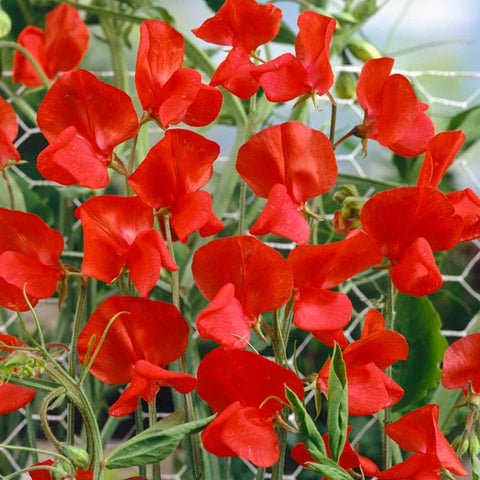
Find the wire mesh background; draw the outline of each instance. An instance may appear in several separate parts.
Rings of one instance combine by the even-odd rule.
[[[420,98],[430,105],[429,114],[440,125],[453,116],[480,104],[480,72],[401,71],[412,83]],[[475,240],[459,247],[463,255],[457,255],[444,272],[445,288],[453,287],[462,292],[463,303],[469,304],[462,310],[462,316],[444,325],[442,332],[449,341],[462,336],[477,328],[480,293],[480,240]],[[368,158],[362,157],[360,141],[351,147],[338,148],[337,155],[339,172],[364,178],[379,177],[395,180],[395,172],[389,161],[389,153],[369,141]],[[458,156],[449,172],[456,188],[461,189],[469,186],[480,195],[480,148],[474,145]],[[18,412],[13,426],[0,428],[0,445],[22,445],[27,435],[28,415],[38,428],[39,415],[25,407]],[[346,336],[351,342],[353,333],[369,308],[377,308],[382,305],[372,301],[359,282],[352,280],[343,284],[342,289],[357,298],[353,319],[346,330]],[[337,98],[338,110],[337,116],[344,125],[337,123],[337,138],[362,120],[364,112],[355,104],[355,99],[345,100]],[[19,118],[19,134],[15,142],[16,149],[21,149],[31,142],[43,143],[43,138],[38,128],[29,126]],[[20,165],[12,168],[40,198],[45,187],[62,188],[53,182],[31,178]],[[208,136],[222,144],[222,157],[216,162],[219,169],[225,161],[231,145],[227,139],[232,136],[229,130],[214,127]],[[311,112],[311,125],[324,129],[329,117],[330,104],[325,97],[319,100],[319,111]],[[378,418],[374,415],[366,418],[350,439],[353,445],[358,444],[371,428],[375,427]],[[17,321],[16,313],[4,310],[0,326],[0,333],[10,332]],[[172,465],[161,476],[165,479],[181,479],[188,467],[179,461],[177,467]],[[293,464],[286,472],[285,480],[311,478],[308,472]],[[12,451],[1,449],[13,473],[22,468]],[[296,355],[301,355],[315,339],[307,334],[297,346]],[[66,412],[48,416],[51,423],[66,428]],[[39,309],[46,309],[48,315],[55,315],[56,299],[43,301]],[[255,478],[257,468],[248,462],[243,462],[246,467],[241,479]],[[276,113],[277,117],[274,121],[286,120],[290,112],[290,105]],[[290,249],[295,246],[290,243],[276,243],[270,245],[280,249]],[[150,131],[152,141],[162,133],[153,127]],[[359,69],[355,67],[341,67],[337,69],[358,73]],[[437,91],[452,92],[451,97],[437,95]],[[72,197],[73,206],[78,206],[82,201],[78,198]],[[369,196],[376,191],[371,186],[364,194]],[[307,396],[307,402],[313,402],[313,392]],[[227,212],[226,217],[236,216],[236,212]],[[75,230],[80,227],[78,222],[71,227]],[[103,72],[101,77],[108,77],[112,74]],[[16,92],[20,96],[23,91],[21,86]],[[158,416],[164,416],[170,412],[161,412]],[[124,433],[126,440],[132,432]],[[35,158],[25,158],[30,162],[34,162]],[[227,141],[221,136],[226,133]],[[289,359],[293,367],[293,358]]]

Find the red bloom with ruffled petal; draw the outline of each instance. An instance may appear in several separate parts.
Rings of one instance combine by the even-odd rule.
[[[361,71],[356,88],[358,103],[365,112],[364,122],[353,130],[354,134],[361,137],[363,141],[370,139],[376,140],[383,146],[387,147],[397,154],[408,157],[418,155],[425,151],[428,143],[434,134],[434,124],[424,112],[429,106],[418,100],[412,87],[407,78],[399,74],[390,75],[395,61],[391,58],[381,58],[367,61]]]
[[[205,338],[212,339],[225,346],[244,349],[250,337],[250,329],[259,322],[261,313],[278,309],[287,302],[291,295],[293,281],[290,267],[281,254],[253,237],[240,235],[238,236],[214,240],[196,250],[193,258],[192,269],[194,280],[201,293],[212,302],[199,315],[196,322],[199,333]]]
[[[438,187],[445,174],[454,161],[455,157],[466,139],[462,131],[446,131],[438,134],[429,142],[418,178],[417,186],[427,186]],[[480,199],[471,188],[464,189],[466,190],[451,192],[446,195],[454,208],[456,214],[461,217],[464,224],[463,232],[459,241],[462,242],[472,240],[480,237]]]
[[[434,187],[401,187],[378,193],[366,202],[361,213],[361,220],[364,230],[376,241],[385,257],[393,263],[390,272],[393,283],[401,292],[418,296],[428,295],[442,286],[442,276],[436,265],[433,252],[451,249],[459,242],[463,233],[464,224],[447,197]]]
[[[184,40],[181,34],[164,22],[157,20],[143,21],[140,27],[140,42],[138,51],[135,75],[135,81],[138,95],[144,110],[154,117],[158,118],[161,124],[166,128],[171,124],[176,124],[182,121],[192,126],[204,126],[214,121],[220,110],[223,98],[221,93],[218,89],[202,83],[200,73],[190,68],[182,68],[184,57]]]
[[[12,412],[21,408],[30,402],[34,397],[36,393],[35,390],[16,385],[10,384],[6,382],[2,382],[0,385],[0,415],[3,415]],[[5,334],[0,334],[0,361],[4,361],[6,356],[18,350],[16,349],[10,349],[7,347],[29,347],[26,343],[19,339],[11,335]]]
[[[30,470],[29,474],[32,480],[49,480],[58,479],[57,475],[52,476],[52,471],[47,469],[38,469],[34,470]],[[89,470],[75,470],[75,480],[93,480],[93,471]],[[50,459],[35,464],[31,467],[48,466],[52,466],[56,464]],[[62,480],[67,478],[68,477],[62,477]],[[69,475],[68,478],[71,478]]]
[[[267,99],[273,102],[283,102],[294,99],[301,95],[322,95],[327,92],[332,85],[334,78],[329,59],[329,48],[336,23],[335,19],[307,10],[301,13],[298,18],[299,33],[295,42],[296,57],[288,53],[254,68],[251,73],[254,78],[259,81],[265,92]]]
[[[355,230],[344,240],[324,245],[302,245],[293,250],[288,257],[288,262],[293,271],[295,296],[294,309],[294,324],[301,329],[311,331],[314,336],[328,345],[333,346],[335,340],[343,348],[347,343],[342,330],[350,320],[352,311],[352,305],[347,295],[343,293],[330,290],[372,265],[381,262],[382,255],[377,246],[364,231]]]
[[[365,318],[365,322],[360,339],[349,344],[343,351],[343,358],[345,363],[348,386],[348,408],[350,414],[361,416],[373,414],[398,402],[403,397],[403,389],[390,379],[383,371],[398,360],[405,360],[408,355],[408,345],[404,337],[397,332],[385,329],[385,322],[381,314],[375,310],[369,310]],[[317,382],[318,387],[328,395],[328,383],[330,360],[328,360],[319,372]]]
[[[37,115],[39,128],[50,144],[38,155],[37,168],[44,177],[64,185],[72,185],[76,184],[95,189],[107,187],[109,180],[107,168],[114,158],[113,150],[116,146],[133,137],[139,129],[137,116],[130,97],[122,91],[99,80],[92,74],[84,70],[66,72],[52,86],[45,96]]]
[[[408,459],[382,472],[377,472],[377,477],[381,480],[411,480],[424,479],[433,480],[442,478],[439,474],[444,468],[456,475],[463,476],[468,475],[454,451],[439,429],[438,422],[439,409],[437,405],[430,404],[408,413],[395,422],[385,426],[385,432],[405,450],[415,452]]]
[[[52,79],[60,72],[71,70],[80,63],[88,47],[89,39],[89,33],[87,25],[83,22],[77,10],[71,5],[64,3],[58,6],[46,15],[45,31],[33,26],[27,26],[19,35],[17,42],[29,51],[45,73],[48,78]],[[23,84],[29,87],[42,86],[42,80],[26,57],[16,50],[14,57],[14,61],[12,77],[14,82]]]
[[[310,235],[310,229],[307,221],[301,212],[307,200],[327,192],[331,189],[337,178],[337,166],[335,156],[330,141],[323,133],[295,121],[266,128],[249,139],[239,150],[237,160],[237,171],[257,196],[268,199],[267,204],[250,231],[253,235],[263,235],[273,233],[290,239],[300,244],[306,243]]]
[[[181,129],[175,129],[166,131],[165,137],[152,148],[144,160],[128,180],[129,184],[145,203],[156,209],[168,209],[171,216],[171,226],[180,240],[185,243],[190,234],[198,230],[202,236],[213,235],[223,229],[223,223],[212,213],[212,201],[209,193],[200,190],[210,179],[213,173],[213,164],[219,153],[220,148],[217,144],[196,133]]]
[[[251,77],[250,72],[254,65],[250,58],[251,53],[255,52],[257,48],[273,39],[279,32],[282,15],[281,10],[272,4],[259,5],[255,0],[226,0],[215,16],[205,21],[199,28],[191,30],[196,36],[210,43],[233,47],[226,58],[218,67],[211,81],[211,85],[220,85],[230,92],[244,100],[249,98],[256,93],[259,87],[259,83]]]
[[[269,467],[278,460],[280,452],[277,438],[274,428],[274,420],[284,406],[281,401],[286,402],[285,386],[289,387],[302,400],[304,395],[304,389],[301,381],[294,373],[251,351],[226,349],[222,347],[207,354],[198,365],[198,395],[207,402],[214,413],[219,414],[204,430],[201,437],[205,449],[216,456],[227,457],[238,456],[247,460],[260,467]]]
[[[84,234],[84,255],[81,272],[88,276],[107,282],[111,282],[117,278],[124,267],[128,268],[131,280],[141,294],[146,297],[158,280],[162,266],[172,271],[176,270],[177,266],[169,253],[164,240],[158,232],[153,228],[154,222],[153,210],[137,197],[121,197],[113,195],[104,195],[89,199],[75,210],[75,216],[81,220]]]
[[[55,293],[57,285],[64,273],[64,268],[59,260],[64,244],[63,236],[58,231],[51,229],[38,215],[0,208],[0,305],[13,310],[27,311],[29,307],[24,297],[24,290],[31,304],[36,305],[39,299],[49,298]]]
[[[452,389],[461,388],[466,396],[469,392],[468,384],[470,383],[473,392],[480,395],[480,333],[473,333],[457,340],[448,347],[444,355],[442,371],[442,383],[445,388]]]
[[[18,124],[16,115],[14,110],[10,103],[0,97],[0,169],[4,168],[9,160],[17,162],[20,160],[20,155],[13,143],[18,133]]]
[[[85,363],[87,352],[94,335],[93,352],[111,319],[118,315],[111,325],[90,369],[90,373],[103,382],[110,384],[119,384],[130,383],[118,400],[108,409],[111,416],[123,416],[133,412],[137,406],[139,397],[150,403],[154,401],[155,396],[161,386],[170,386],[182,393],[188,393],[196,387],[196,378],[190,375],[166,370],[165,366],[177,359],[184,353],[188,342],[189,326],[176,307],[161,301],[154,301],[140,297],[114,296],[102,302],[90,318],[80,334],[78,342],[78,350],[80,361]]]

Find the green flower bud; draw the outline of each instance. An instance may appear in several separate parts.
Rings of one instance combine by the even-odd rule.
[[[355,95],[356,78],[354,74],[350,72],[341,72],[337,78],[335,85],[335,91],[338,98],[347,99],[352,99]]]
[[[365,62],[369,60],[379,58],[382,56],[380,52],[374,45],[367,41],[362,39],[351,39],[348,44],[347,47],[354,56],[359,59]]]
[[[89,462],[89,456],[87,452],[83,449],[69,445],[62,445],[62,454],[66,456],[74,465],[77,468],[83,470],[87,469]]]
[[[468,448],[470,456],[477,456],[480,452],[480,441],[476,435],[472,435],[470,438],[470,443]]]
[[[356,5],[352,13],[354,17],[361,21],[373,15],[377,10],[376,0],[363,0]]]
[[[0,38],[2,38],[6,36],[10,33],[12,24],[10,16],[0,7]]]

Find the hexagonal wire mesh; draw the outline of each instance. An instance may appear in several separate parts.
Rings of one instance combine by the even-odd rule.
[[[480,73],[470,72],[423,71],[396,71],[408,77],[422,100],[430,104],[429,115],[441,122],[480,103]],[[443,327],[442,334],[451,340],[464,336],[478,326],[478,307],[480,300],[480,240],[474,240],[462,249],[463,253],[443,275],[448,289],[453,285],[466,295],[468,305],[463,309],[464,317]],[[392,171],[385,168],[385,152],[376,149],[375,142],[370,142],[368,158],[363,158],[359,142],[351,148],[338,148],[337,157],[340,173],[350,174],[364,179],[373,176],[392,177]],[[479,148],[469,148],[458,157],[450,170],[455,187],[460,189],[469,186],[480,195],[480,175]],[[34,423],[33,430],[38,432],[39,415],[27,407],[19,410],[11,428],[0,427],[0,443],[6,445],[18,444],[18,439],[26,438],[29,421]],[[381,304],[371,299],[370,293],[365,293],[361,282],[347,281],[341,288],[359,299],[357,304],[364,306],[354,310],[354,317],[346,332],[347,338],[352,341],[352,334],[368,309],[374,307],[378,308]],[[355,99],[346,100],[338,99],[338,118],[344,119],[348,126],[363,119],[363,111],[355,104]],[[15,173],[27,183],[29,189],[40,194],[43,187],[59,186],[53,182],[30,178],[20,167],[14,166]],[[39,129],[30,127],[19,118],[20,133],[14,145],[19,148],[36,136],[41,136]],[[378,423],[374,415],[366,419],[351,440],[352,445],[359,444],[368,431]],[[0,333],[9,332],[16,322],[16,314],[4,311],[0,326]],[[285,480],[304,479],[302,467],[294,466],[284,476]],[[51,423],[66,429],[66,412],[48,416]],[[9,450],[1,450],[14,472],[22,467]],[[187,467],[180,464],[175,473],[163,473],[162,478],[180,480]],[[256,478],[257,468],[248,462],[244,462],[246,469],[241,478]],[[296,347],[297,356],[306,350],[313,337],[308,334]],[[330,103],[323,97],[318,101],[320,113],[329,111]],[[269,243],[273,248],[290,250],[295,245],[288,243]],[[347,71],[358,74],[359,67],[337,67],[335,71]],[[466,95],[463,99],[445,97],[447,91],[458,97],[459,93]],[[160,131],[152,128],[149,137],[154,138],[160,136]],[[42,309],[55,304],[55,300],[43,301]],[[133,433],[130,429],[119,441],[126,439]],[[374,188],[369,188],[364,195],[368,196],[374,193]],[[338,122],[337,135],[342,134],[342,125]],[[238,212],[228,212],[225,217],[235,217]],[[313,402],[313,392],[306,397],[307,402]],[[111,76],[111,72],[101,72],[102,78]],[[73,202],[76,207],[81,201],[74,197]],[[159,417],[165,416],[169,412],[159,412]],[[441,85],[442,95],[435,94]],[[21,95],[23,86],[15,92]],[[72,228],[79,229],[78,221]],[[220,165],[226,159],[216,161]],[[279,113],[279,121],[284,120]],[[293,367],[293,357],[289,362]],[[265,478],[271,478],[268,472]]]

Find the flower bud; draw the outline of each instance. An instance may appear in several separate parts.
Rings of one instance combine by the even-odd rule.
[[[12,24],[10,16],[0,7],[0,38],[2,38],[6,36],[10,33]]]
[[[334,193],[333,198],[337,203],[343,204],[343,203],[347,197],[356,197],[360,196],[356,188],[353,184],[342,184],[340,190]]]
[[[380,58],[382,56],[380,52],[374,45],[369,42],[365,40],[356,38],[357,39],[351,39],[348,44],[347,47],[354,56],[364,62],[368,61],[368,60]]]
[[[480,441],[476,435],[472,435],[470,438],[469,446],[468,447],[469,453],[471,457],[476,456],[480,453]]]
[[[335,91],[338,98],[345,99],[349,99],[355,97],[355,92],[356,78],[354,74],[350,72],[340,72],[335,84]]]
[[[66,456],[74,465],[77,468],[83,470],[88,468],[89,462],[89,456],[87,452],[83,449],[69,445],[62,445],[62,454]]]
[[[353,16],[359,20],[362,21],[373,15],[377,10],[376,0],[363,0],[358,3],[355,7],[353,11]]]

